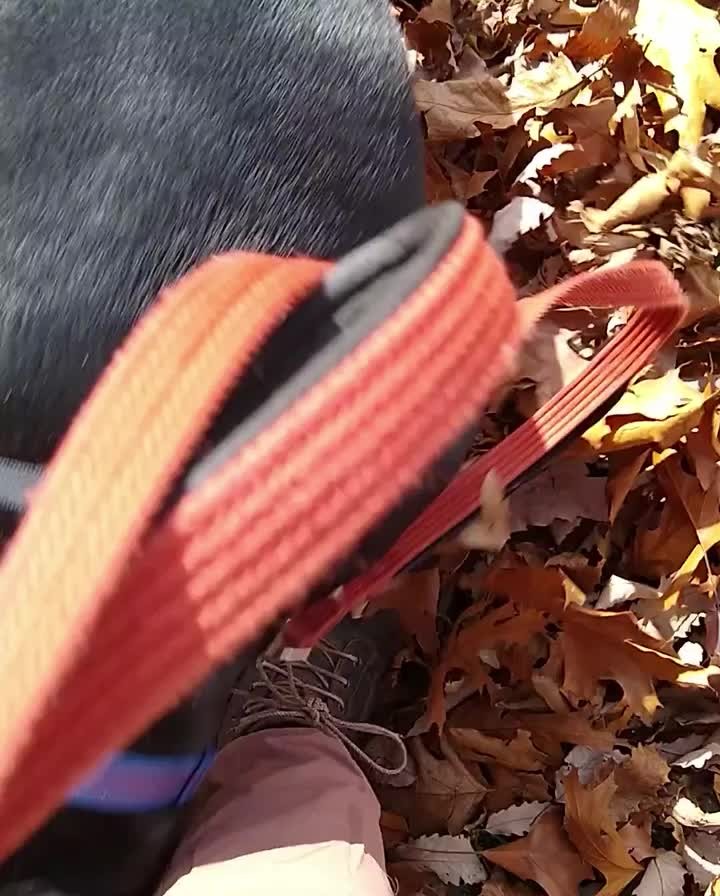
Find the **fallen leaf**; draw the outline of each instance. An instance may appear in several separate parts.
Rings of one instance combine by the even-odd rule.
[[[510,520],[510,505],[505,495],[502,481],[492,469],[482,483],[480,494],[480,511],[463,528],[457,537],[457,541],[463,548],[468,549],[499,552],[511,535]]]
[[[548,764],[548,757],[535,747],[527,731],[518,731],[513,738],[507,741],[473,729],[452,727],[447,729],[447,734],[457,749],[459,756],[483,762],[491,758],[498,763],[512,769],[520,771],[540,771]]]
[[[720,829],[720,812],[705,812],[695,803],[690,799],[686,797],[681,797],[676,803],[673,809],[673,817],[682,825],[686,827],[715,830]]]
[[[525,880],[535,881],[543,888],[548,896],[567,896],[576,892],[580,882],[593,876],[591,869],[580,857],[568,839],[563,829],[560,811],[550,810],[539,817],[533,825],[529,835],[506,845],[487,850],[482,853],[486,859]]]
[[[533,896],[533,892],[526,885],[519,881],[497,880],[491,880],[484,883],[480,896]]]
[[[533,801],[511,806],[506,809],[494,813],[489,816],[483,826],[484,830],[494,835],[515,836],[526,834],[539,816],[548,809],[549,804],[545,802]]]
[[[715,759],[720,756],[720,731],[716,731],[703,745],[691,750],[673,761],[671,765],[683,768],[693,768],[698,769],[705,768],[708,764],[713,765],[719,765],[720,761],[716,762]]]
[[[613,804],[613,809],[616,820],[625,821],[634,813],[658,808],[664,801],[661,797],[660,792],[668,782],[670,769],[666,761],[652,745],[641,745],[632,749],[630,757],[613,769],[613,774],[617,789]]]
[[[636,822],[629,822],[618,829],[618,833],[632,858],[639,862],[656,855],[656,851],[652,845],[652,817],[646,814]]]
[[[554,206],[535,198],[522,196],[513,198],[510,202],[496,213],[493,222],[488,238],[489,243],[497,254],[503,255],[511,248],[520,236],[538,227],[552,216],[555,210]]]
[[[444,836],[436,835],[423,836],[397,847],[394,851],[394,856],[418,869],[431,871],[439,877],[444,883],[458,885],[462,882],[469,884],[476,884],[485,880],[487,875],[467,836]]]
[[[649,173],[633,184],[606,210],[588,207],[581,212],[582,221],[592,233],[599,233],[610,230],[622,224],[644,220],[657,212],[666,200],[680,190],[681,184],[679,179],[671,177],[667,171]]]
[[[682,896],[684,889],[685,869],[679,854],[662,849],[649,864],[639,884],[633,891],[633,896]]]
[[[485,77],[438,82],[417,80],[414,90],[417,106],[424,114],[430,140],[444,142],[475,137],[482,133],[477,123],[484,123],[498,129],[509,128],[518,121],[522,113],[512,110],[504,85],[488,73]]]
[[[692,830],[686,834],[682,848],[682,853],[686,867],[700,887],[707,887],[720,877],[720,842],[716,834],[711,834],[707,832],[698,830]]]
[[[619,605],[638,600],[658,599],[660,592],[656,589],[646,585],[626,579],[620,576],[613,575],[608,580],[595,604],[595,610],[609,610]]]
[[[585,787],[580,783],[577,771],[573,771],[565,780],[565,795],[566,801],[565,826],[571,840],[582,857],[604,875],[606,882],[598,896],[617,896],[632,879],[644,869],[632,857],[617,830],[615,819],[609,813],[609,806],[617,788],[615,781],[611,776],[595,787]]]
[[[573,58],[590,58],[595,59],[610,54],[629,33],[635,22],[638,4],[638,0],[601,0],[600,4],[585,20],[581,31],[570,40],[567,47],[567,54]]]
[[[671,122],[668,128],[678,130],[681,147],[695,147],[702,136],[707,104],[716,107],[720,104],[720,78],[714,64],[714,57],[720,46],[720,23],[713,11],[702,6],[694,0],[640,0],[637,11],[633,32],[647,59],[672,73],[676,91],[683,100],[681,119]]]
[[[542,613],[534,609],[517,610],[510,602],[487,613],[480,613],[477,607],[471,607],[469,611],[461,616],[448,639],[443,656],[434,671],[429,698],[429,720],[443,729],[446,714],[445,693],[445,681],[449,671],[456,670],[464,672],[474,687],[481,688],[488,682],[487,667],[478,653],[485,649],[494,649],[504,644],[525,643],[532,633],[543,631],[545,624],[545,618]]]
[[[572,104],[580,90],[585,86],[583,75],[577,71],[571,60],[563,53],[558,53],[549,59],[536,63],[529,62],[526,58],[522,58],[515,72],[507,94],[511,107],[521,114],[533,111],[538,114],[545,114],[554,109],[563,108]]]
[[[454,25],[454,18],[452,12],[452,0],[431,0],[430,4],[419,13],[419,17],[429,22],[439,21],[450,26]]]
[[[481,805],[487,791],[486,782],[460,759],[449,744],[443,743],[443,758],[437,758],[429,751],[420,738],[412,738],[408,744],[408,751],[414,763],[417,777],[414,785],[406,788],[380,787],[380,793],[382,809],[401,815],[407,820],[410,834],[416,836],[446,831],[453,835],[461,833],[464,827],[473,817]]]
[[[409,835],[409,831],[406,819],[396,813],[385,811],[381,811],[380,826],[384,844],[386,851],[407,840]]]
[[[584,359],[571,348],[569,342],[578,335],[574,331],[562,328],[552,321],[542,321],[534,329],[532,339],[527,342],[520,356],[515,375],[516,381],[529,380],[535,384],[535,394],[538,405],[542,405],[569,383],[575,379],[586,369],[590,362]]]
[[[635,447],[654,445],[660,448],[670,447],[695,426],[700,420],[707,397],[697,389],[682,381],[677,370],[673,370],[657,379],[637,381],[630,386],[605,418],[585,432],[582,440],[592,448],[593,452],[604,453]]]
[[[688,310],[684,324],[688,326],[706,318],[710,316],[717,316],[720,311],[720,272],[706,263],[690,263],[680,278],[680,283],[689,301]]]
[[[659,680],[692,686],[711,688],[710,679],[719,672],[714,668],[703,669],[687,666],[679,660],[659,650],[663,643],[643,633],[632,613],[597,611],[573,605],[566,612],[561,637],[565,653],[565,672],[563,691],[578,698],[591,701],[595,696],[598,683],[610,680],[616,681],[623,690],[623,702],[642,719],[650,721],[660,704],[654,688],[654,681]]]
[[[392,883],[395,896],[447,896],[448,889],[433,872],[426,870],[420,870],[411,863],[400,862],[387,862],[387,873]]]
[[[609,469],[607,483],[607,492],[609,507],[609,521],[613,522],[631,490],[635,485],[638,477],[646,463],[649,452],[648,448],[643,447],[614,452],[609,459]]]
[[[396,612],[401,624],[408,633],[416,638],[419,645],[427,654],[436,654],[438,647],[438,641],[436,629],[436,621],[440,584],[439,572],[436,568],[425,571],[407,574],[392,582],[390,587],[369,604],[365,615],[373,615],[383,609],[391,609]]]

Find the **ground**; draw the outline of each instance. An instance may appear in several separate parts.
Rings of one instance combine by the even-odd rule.
[[[574,274],[651,258],[665,263],[690,301],[684,325],[630,384],[614,406],[533,480],[507,496],[492,489],[482,514],[466,531],[437,550],[434,568],[404,578],[379,603],[399,607],[409,633],[408,648],[396,659],[394,698],[386,719],[406,737],[412,761],[402,780],[378,784],[390,865],[404,896],[481,893],[485,896],[527,896],[720,894],[720,622],[717,593],[720,570],[720,379],[715,371],[720,334],[720,74],[720,29],[715,2],[666,0],[392,0],[403,29],[427,136],[427,185],[432,200],[458,199],[484,223],[522,298],[539,292]],[[633,309],[602,313],[576,308],[547,316],[527,345],[514,380],[485,416],[474,452],[486,452],[589,364],[610,338],[623,330]]]

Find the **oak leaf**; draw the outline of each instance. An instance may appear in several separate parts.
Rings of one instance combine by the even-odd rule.
[[[543,888],[548,896],[565,896],[577,892],[580,882],[593,876],[591,869],[581,858],[567,837],[562,825],[561,813],[554,809],[546,812],[538,818],[531,828],[529,835],[506,845],[487,850],[482,853],[486,859],[525,880],[535,881]]]
[[[711,688],[711,680],[719,671],[712,667],[705,669],[688,666],[678,659],[660,650],[663,643],[643,632],[633,614],[626,612],[607,612],[572,606],[565,613],[561,638],[565,653],[565,672],[563,690],[577,698],[591,701],[595,698],[598,684],[604,681],[616,681],[623,690],[623,702],[643,720],[650,721],[660,705],[654,686],[654,680],[667,681],[682,685]]]
[[[415,765],[416,781],[411,787],[397,788],[386,786],[380,788],[380,801],[384,810],[400,815],[407,820],[410,834],[416,836],[446,831],[453,835],[461,833],[464,827],[473,817],[481,805],[487,791],[486,783],[481,776],[462,761],[448,743],[442,743],[443,756],[439,759],[429,751],[420,738],[412,738],[408,744],[408,751]]]
[[[684,891],[685,871],[681,858],[677,853],[663,850],[649,863],[640,882],[633,892],[633,896],[674,896],[682,896]]]
[[[635,447],[654,445],[661,448],[670,447],[695,426],[700,420],[707,397],[697,389],[681,380],[677,370],[672,370],[660,378],[635,382],[627,390],[605,418],[586,431],[582,439],[595,453],[605,453]]]
[[[366,615],[371,615],[383,609],[391,609],[395,611],[403,628],[416,639],[421,648],[427,653],[434,654],[438,648],[438,639],[436,629],[436,622],[440,583],[439,572],[436,568],[429,570],[405,575],[392,582],[388,589],[371,602]]]
[[[632,858],[624,841],[618,833],[615,818],[611,816],[609,808],[617,787],[612,775],[594,787],[584,786],[579,781],[578,773],[575,769],[565,780],[565,827],[571,840],[583,858],[604,875],[606,882],[598,896],[617,896],[636,875],[643,870],[641,865]]]
[[[543,770],[548,763],[548,757],[535,747],[528,732],[520,730],[508,741],[471,728],[458,728],[452,727],[447,729],[447,734],[457,749],[460,756],[482,762],[492,760],[511,769],[530,772]]]

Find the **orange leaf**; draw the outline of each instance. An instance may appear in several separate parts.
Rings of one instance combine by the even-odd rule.
[[[719,672],[716,668],[702,669],[686,665],[680,660],[659,650],[663,644],[641,630],[634,615],[628,612],[605,612],[572,606],[566,612],[561,637],[565,653],[565,675],[563,685],[564,692],[580,699],[592,700],[595,696],[598,684],[607,680],[615,681],[623,688],[625,704],[642,719],[649,721],[660,705],[654,686],[654,679],[710,688],[710,679]]]
[[[488,681],[486,667],[480,656],[479,651],[497,648],[503,645],[523,644],[534,634],[543,630],[545,626],[545,616],[533,608],[519,610],[511,603],[506,603],[485,613],[485,606],[473,606],[461,616],[448,640],[443,659],[434,671],[428,703],[428,713],[430,720],[442,729],[446,718],[445,697],[445,681],[449,671],[456,670],[464,672],[468,680],[480,690]]]
[[[488,757],[509,768],[521,771],[539,771],[544,769],[548,763],[548,757],[534,746],[527,731],[517,731],[516,735],[509,741],[489,735],[471,728],[448,728],[448,734],[462,757],[486,762]]]
[[[565,827],[579,854],[605,876],[606,884],[597,896],[616,896],[643,868],[631,856],[623,839],[617,832],[615,819],[611,817],[609,808],[617,787],[613,777],[609,777],[593,788],[582,786],[575,768],[565,779],[565,796],[566,800]]]
[[[429,654],[436,654],[438,647],[438,641],[436,629],[437,606],[439,597],[440,581],[439,572],[436,568],[424,571],[405,575],[397,579],[388,590],[383,593],[369,605],[367,612],[369,616],[382,609],[392,609],[396,611],[402,625],[417,641],[422,650]]]
[[[592,870],[581,858],[567,837],[562,825],[561,814],[558,810],[552,810],[543,814],[534,824],[528,835],[504,846],[486,850],[482,854],[486,859],[523,879],[537,882],[549,896],[567,896],[578,892],[579,882],[592,877]]]

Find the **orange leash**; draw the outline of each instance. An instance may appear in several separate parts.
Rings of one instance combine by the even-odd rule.
[[[468,216],[450,251],[425,282],[379,327],[196,490],[183,497],[156,528],[149,525],[208,424],[262,342],[327,270],[323,263],[234,254],[210,261],[167,290],[130,336],[81,411],[42,482],[0,568],[0,622],[7,647],[0,656],[3,698],[0,702],[0,858],[7,856],[57,807],[82,774],[110,750],[127,743],[203,679],[216,664],[253,639],[281,613],[288,611],[416,482],[433,461],[473,422],[493,391],[506,378],[521,341],[537,318],[556,303],[615,306],[635,304],[640,310],[583,375],[500,446],[464,471],[415,523],[380,564],[345,589],[341,601],[320,601],[299,617],[294,630],[302,644],[319,635],[356,600],[372,594],[382,582],[476,506],[482,479],[493,468],[506,482],[533,463],[647,361],[683,318],[684,300],[673,280],[659,264],[645,264],[587,277],[518,304],[501,263],[486,245],[479,224]]]

